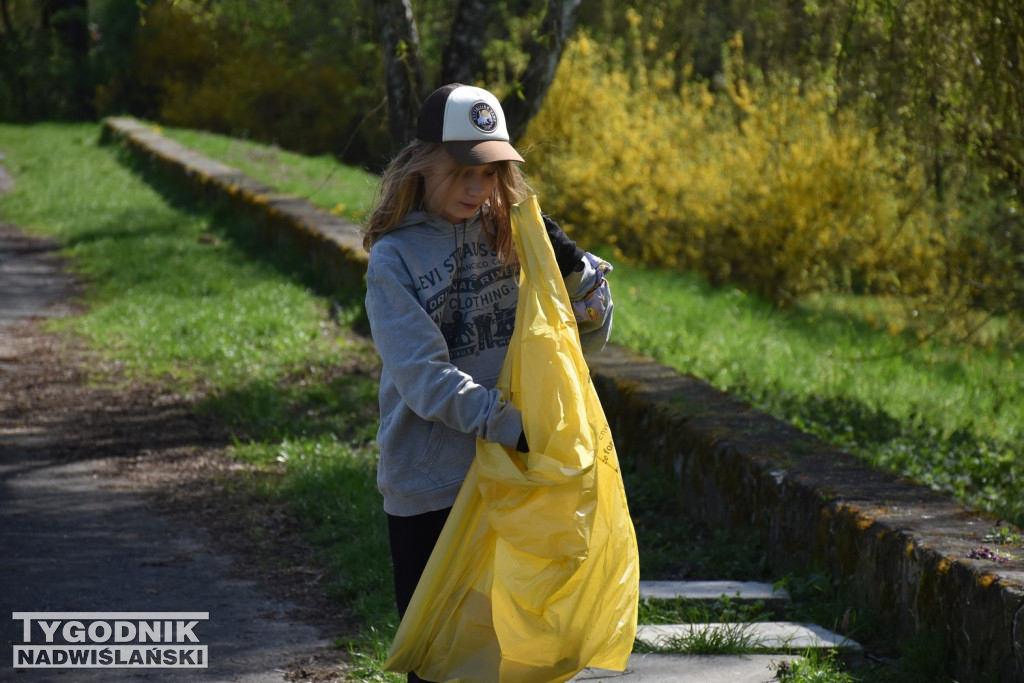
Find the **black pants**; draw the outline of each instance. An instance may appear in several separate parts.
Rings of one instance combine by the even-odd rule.
[[[394,575],[394,586],[399,618],[403,617],[410,603],[413,593],[450,512],[450,508],[408,517],[399,517],[388,515],[388,525],[390,546]],[[408,673],[408,683],[430,683],[420,678],[414,673]]]

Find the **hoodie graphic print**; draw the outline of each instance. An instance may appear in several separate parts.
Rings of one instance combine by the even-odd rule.
[[[437,324],[447,344],[452,361],[471,355],[479,354],[491,349],[507,347],[511,339],[515,318],[515,306],[508,303],[515,300],[514,274],[510,267],[500,263],[486,241],[458,246],[445,264],[452,263],[452,271],[449,277],[450,286],[425,302],[428,312],[433,311],[432,318]],[[444,276],[440,268],[436,268],[428,275],[419,277],[428,281]],[[466,263],[470,264],[470,271],[466,272]]]

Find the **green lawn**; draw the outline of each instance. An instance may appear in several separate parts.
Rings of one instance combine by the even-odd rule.
[[[274,146],[257,144],[225,136],[178,128],[157,128],[166,136],[209,157],[223,162],[266,184],[285,192],[303,197],[313,203],[358,223],[364,218],[370,206],[377,178],[366,171],[342,164],[328,155],[313,157],[293,153]]]
[[[690,275],[617,264],[613,275],[616,299],[614,340],[744,398],[761,409],[820,436],[880,468],[904,474],[977,507],[990,510],[1019,525],[1024,523],[1019,491],[1024,481],[1024,354],[1021,347],[959,345],[939,336],[923,343],[914,335],[877,329],[877,301],[831,298],[782,311],[734,289],[714,289]]]

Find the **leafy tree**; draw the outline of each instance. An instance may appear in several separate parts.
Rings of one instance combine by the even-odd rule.
[[[14,4],[11,0],[0,0],[0,55],[0,116],[12,119],[30,120],[41,117],[56,118],[87,119],[93,116],[93,84],[89,68],[90,34],[87,21],[87,0],[45,0],[26,6]]]

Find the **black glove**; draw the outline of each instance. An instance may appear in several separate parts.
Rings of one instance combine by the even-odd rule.
[[[526,438],[525,433],[521,432],[520,436],[517,443],[516,450],[523,453],[529,453],[529,449]]]
[[[554,251],[559,271],[563,278],[567,276],[575,270],[585,256],[585,252],[577,246],[575,242],[571,240],[556,222],[547,216],[543,216],[545,227]]]

